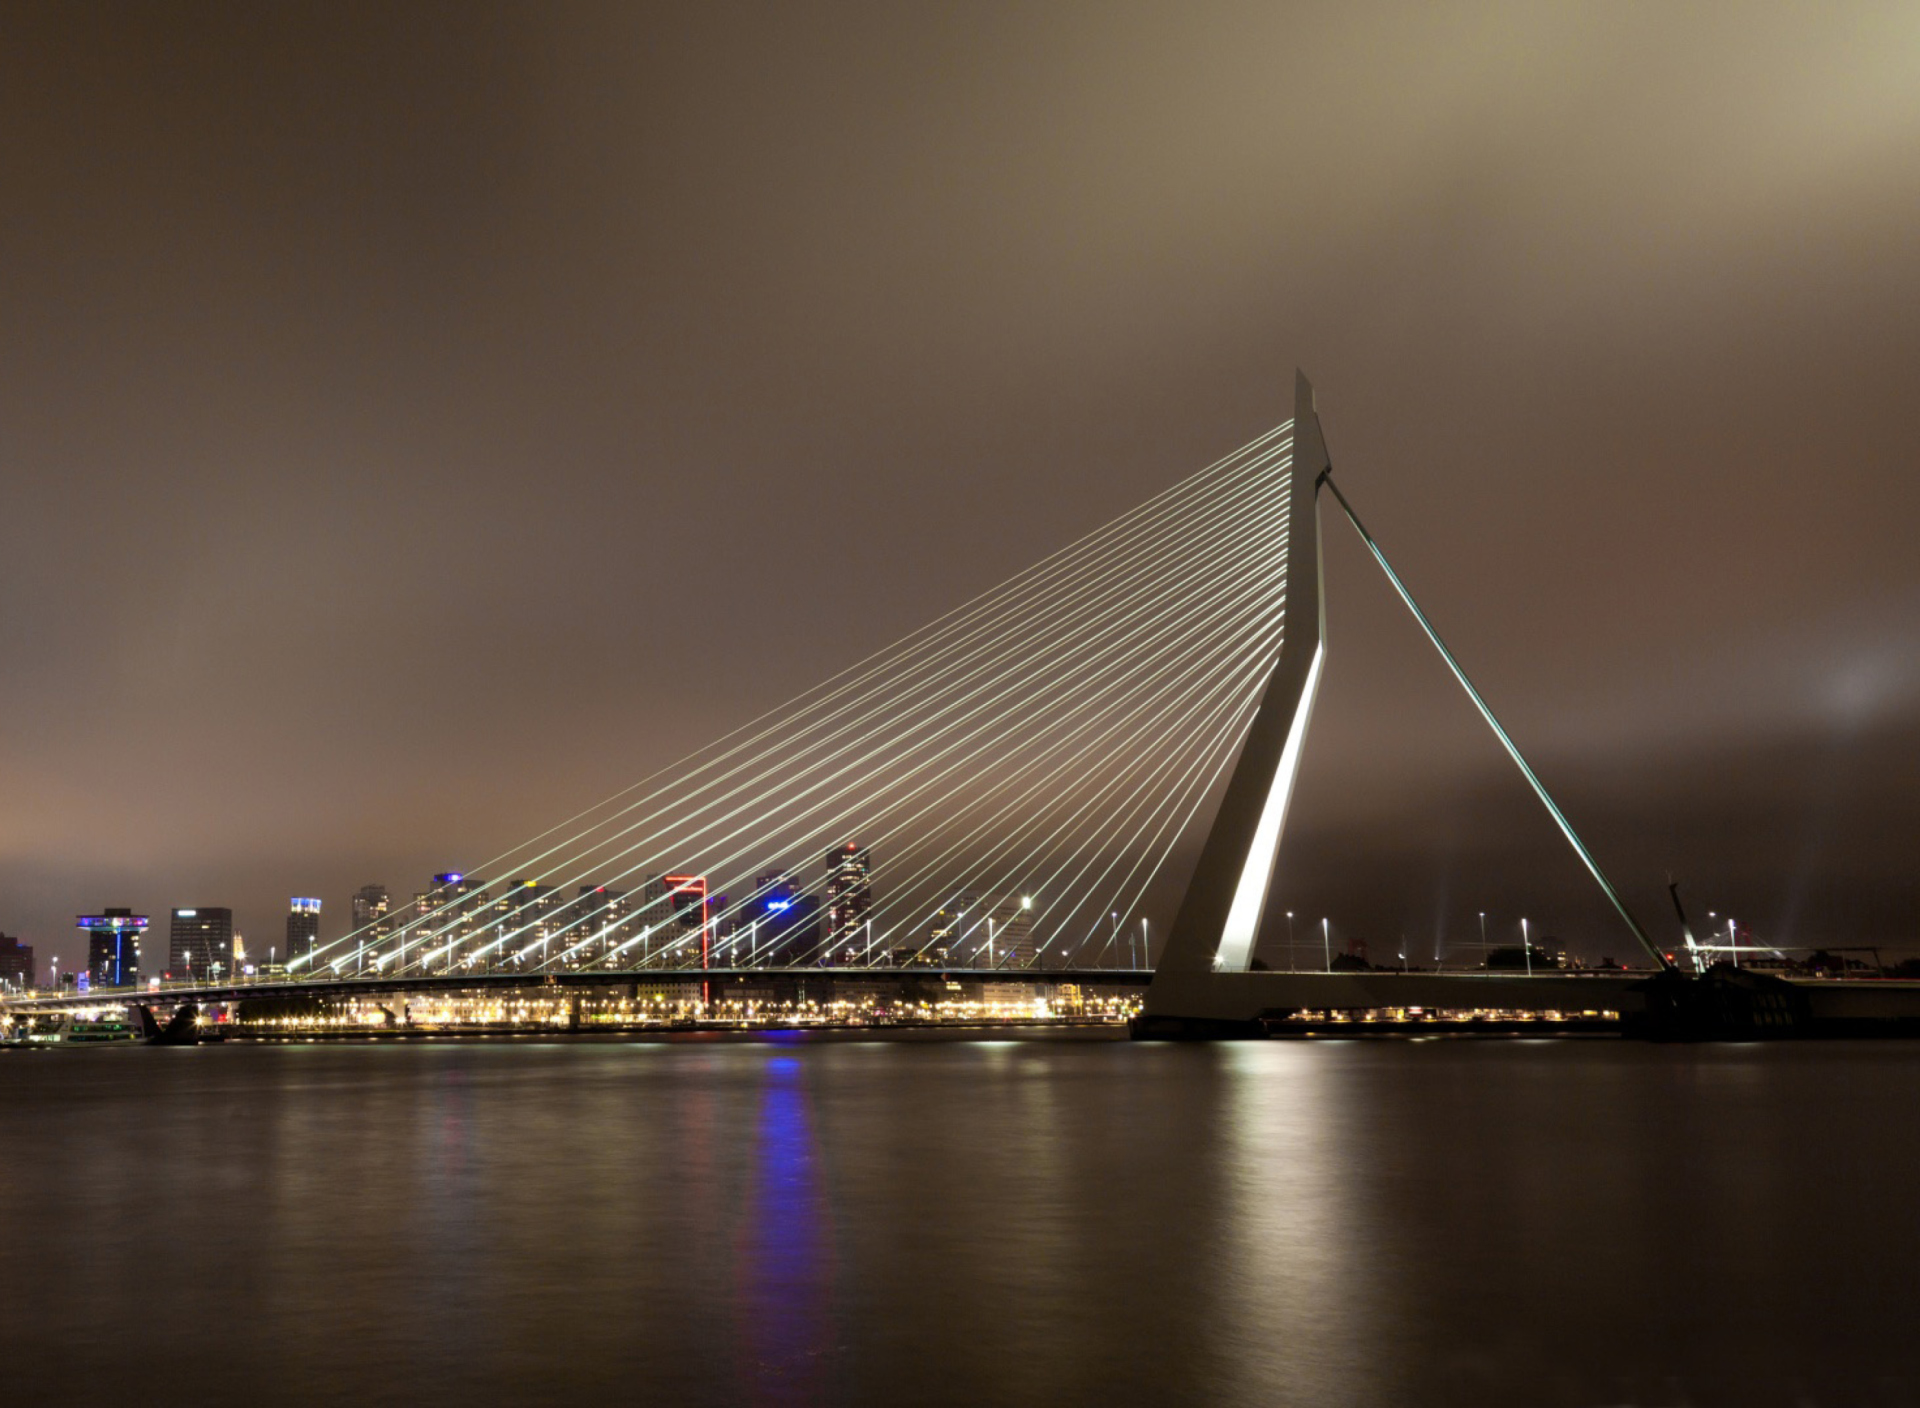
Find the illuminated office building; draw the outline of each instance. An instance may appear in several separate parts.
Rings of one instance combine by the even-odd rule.
[[[352,942],[347,953],[356,971],[361,971],[387,953],[392,927],[389,892],[383,884],[368,884],[356,891],[350,902]]]
[[[18,938],[0,933],[0,990],[25,991],[33,986],[35,975],[34,951],[32,947],[22,944]]]
[[[286,946],[281,960],[286,962],[307,957],[318,945],[321,904],[320,898],[291,898],[286,927]]]
[[[961,963],[967,960],[977,938],[984,945],[985,930],[981,923],[980,901],[973,895],[963,893],[935,912],[924,942],[919,951],[919,961],[937,964]]]
[[[415,895],[413,925],[406,936],[407,959],[430,971],[443,971],[461,964],[490,966],[500,957],[499,934],[491,931],[476,941],[481,911],[488,903],[488,886],[486,881],[458,872],[434,874],[432,887]]]
[[[712,932],[708,923],[707,878],[689,873],[645,877],[642,882],[641,899],[636,918],[643,940],[637,952],[640,965],[657,958],[669,966],[700,966],[710,948]]]
[[[581,967],[615,957],[637,963],[640,928],[627,892],[597,885],[581,885],[563,917],[564,941],[562,949],[576,949],[564,961],[568,967]]]
[[[525,879],[516,879],[506,886],[492,916],[492,927],[477,947],[484,949],[493,944],[489,959],[521,967],[537,966],[553,954],[551,947],[554,933],[562,927],[562,894],[556,887]]]
[[[1032,926],[1032,907],[1030,898],[1011,897],[996,904],[989,917],[990,924],[986,957],[991,966],[999,968],[1023,968],[1032,964],[1036,954]]]
[[[214,981],[232,977],[234,969],[234,944],[232,912],[229,908],[201,907],[173,908],[170,919],[168,975],[175,980]]]
[[[865,927],[872,896],[869,850],[852,841],[827,853],[826,901],[827,939],[824,957],[829,962],[850,963],[859,961],[868,937]]]
[[[820,904],[818,896],[801,893],[790,871],[774,871],[761,874],[755,880],[753,897],[742,909],[743,932],[736,935],[732,946],[742,965],[787,966],[816,958],[820,937]]]
[[[80,916],[76,924],[89,935],[87,973],[90,986],[118,986],[135,984],[139,981],[140,961],[140,937],[150,923],[147,916],[134,914],[127,908],[109,908],[96,915]]]

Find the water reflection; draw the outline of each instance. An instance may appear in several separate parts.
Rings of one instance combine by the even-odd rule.
[[[734,1285],[732,1304],[735,1338],[741,1349],[737,1362],[745,1400],[758,1404],[781,1405],[829,1402],[837,1355],[833,1326],[835,1261],[830,1210],[819,1176],[819,1155],[799,1058],[775,1055],[765,1060],[755,1137],[753,1183],[733,1241]]]
[[[1321,1050],[1299,1044],[1241,1045],[1215,1048],[1223,1070],[1218,1116],[1224,1139],[1219,1168],[1218,1235],[1223,1271],[1215,1290],[1215,1340],[1209,1358],[1220,1367],[1219,1400],[1239,1403],[1376,1404],[1396,1401],[1382,1373],[1388,1360],[1372,1351],[1382,1294],[1369,1209],[1357,1201],[1351,1124],[1361,1113],[1339,1102],[1339,1079]]]
[[[1905,1119],[1920,1053],[1900,1043],[1688,1050],[1584,1043],[1293,1043],[1213,1047],[1041,1042],[638,1046],[587,1043],[112,1051],[0,1061],[0,1239],[10,1301],[0,1324],[0,1390],[25,1403],[137,1397],[287,1405],[403,1401],[411,1408],[545,1402],[1066,1404],[1696,1405],[1700,1408],[1911,1401],[1912,1248],[1920,1245],[1920,1127]]]

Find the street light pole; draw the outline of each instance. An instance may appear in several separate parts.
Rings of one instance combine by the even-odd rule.
[[[1525,958],[1527,976],[1531,977],[1531,951],[1529,923],[1524,916],[1521,921],[1523,934],[1523,954]]]
[[[1323,917],[1322,923],[1323,931],[1323,944],[1325,960],[1325,971],[1331,973],[1330,924],[1328,917]]]

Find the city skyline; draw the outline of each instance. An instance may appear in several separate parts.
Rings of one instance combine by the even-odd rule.
[[[589,881],[568,886],[521,877],[493,879],[465,872],[437,871],[409,902],[395,907],[384,883],[362,884],[340,909],[349,919],[330,929],[323,924],[324,898],[295,896],[286,901],[285,933],[247,942],[231,907],[171,906],[166,950],[125,960],[135,978],[177,982],[242,974],[378,974],[397,958],[421,971],[496,970],[542,967],[551,959],[567,967],[608,966],[650,934],[653,943],[628,958],[631,966],[698,964],[698,950],[681,952],[690,933],[709,926],[718,965],[896,963],[905,955],[943,961],[976,953],[1026,962],[1036,958],[1031,897],[1012,881],[972,887],[920,914],[895,919],[882,942],[861,926],[875,896],[870,848],[850,842],[831,848],[813,877],[799,880],[806,868],[760,870],[736,899],[717,891],[700,906],[701,921],[690,920],[675,906],[681,889],[707,894],[705,876],[647,875],[630,877],[627,890]],[[103,972],[124,933],[143,935],[151,920],[131,907],[109,907],[75,922],[94,937],[87,970],[94,986],[119,985]],[[974,911],[974,923],[956,929],[949,915]],[[38,977],[51,984],[56,975],[49,965]]]

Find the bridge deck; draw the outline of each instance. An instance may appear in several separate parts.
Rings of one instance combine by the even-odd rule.
[[[223,984],[164,984],[159,987],[98,988],[86,993],[26,994],[7,1004],[20,1011],[146,1003],[155,1007],[295,997],[346,998],[418,993],[518,990],[536,991],[676,987],[696,990],[701,984],[850,982],[876,985],[915,981],[935,981],[1063,984],[1109,988],[1143,987],[1153,979],[1151,969],[1046,969],[899,967],[809,967],[777,968],[646,969],[615,971],[587,970],[547,973],[486,973],[373,978],[269,979]]]

